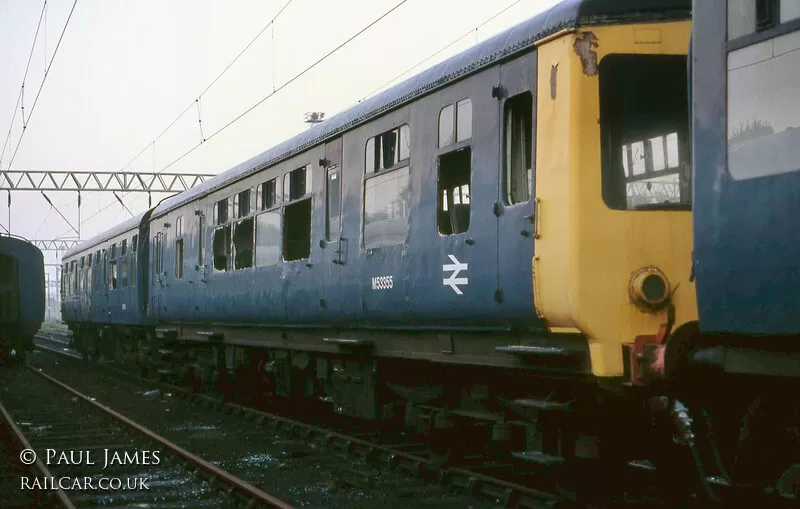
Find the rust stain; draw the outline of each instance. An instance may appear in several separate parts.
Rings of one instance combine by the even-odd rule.
[[[558,64],[556,64],[551,66],[550,81],[550,91],[551,99],[556,99],[557,95],[557,78]]]
[[[595,76],[598,72],[598,59],[595,49],[599,46],[599,42],[596,36],[591,32],[585,32],[575,40],[573,47],[575,52],[580,58],[584,74],[588,76]]]

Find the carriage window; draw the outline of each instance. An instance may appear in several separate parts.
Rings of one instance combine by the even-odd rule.
[[[439,147],[446,147],[454,142],[454,106],[451,104],[446,106],[440,111],[439,120]]]
[[[175,279],[182,279],[183,274],[184,256],[184,238],[176,239],[175,248]]]
[[[338,239],[340,230],[341,198],[341,187],[340,170],[338,166],[327,169],[326,201],[326,239],[330,241]]]
[[[365,183],[364,204],[364,248],[369,249],[404,243],[407,238],[410,203],[409,166],[366,179]]]
[[[256,266],[264,266],[275,265],[280,261],[281,247],[281,242],[280,225],[281,219],[280,210],[276,210],[258,215],[256,219]]]
[[[118,260],[119,269],[118,278],[118,282],[120,287],[126,287],[128,283],[128,266],[127,262],[128,258],[127,256],[123,256]]]
[[[285,261],[290,261],[308,258],[310,254],[311,205],[311,199],[306,199],[284,207],[283,250],[283,257]]]
[[[461,142],[472,137],[472,104],[470,99],[466,98],[457,102],[455,105],[451,104],[446,106],[440,111],[439,120],[439,142],[438,146],[441,148],[448,146],[456,142]]]
[[[111,260],[109,263],[109,274],[110,284],[109,288],[113,290],[117,288],[117,276],[118,274],[117,269],[116,260]]]
[[[254,229],[254,218],[249,218],[238,222],[234,225],[233,236],[234,258],[234,268],[237,270],[251,267],[253,263]]]
[[[121,256],[123,256],[127,254],[127,240],[123,240],[121,244]]]
[[[440,156],[438,162],[438,193],[440,201],[438,209],[438,232],[443,235],[448,235],[466,232],[469,228],[470,216],[470,188],[471,166],[471,148],[469,147]]]
[[[89,266],[89,268],[92,264],[92,253],[90,253],[87,258],[87,266]]]
[[[229,208],[232,208],[232,203],[231,199],[227,198],[215,203],[213,210],[214,215],[213,220],[215,225],[224,224],[227,222],[230,216],[229,212]]]
[[[205,255],[206,249],[205,240],[206,236],[205,225],[206,220],[204,214],[199,215],[198,240],[199,249],[198,252],[198,265],[202,267],[205,265]]]
[[[472,137],[472,104],[469,98],[457,102],[456,123],[456,141],[459,142],[466,140]]]
[[[602,197],[607,206],[616,210],[689,210],[691,206],[691,174],[687,158],[688,130],[688,105],[686,57],[678,55],[609,55],[602,60],[599,69],[602,176]]]
[[[226,271],[228,266],[228,261],[231,251],[231,229],[230,225],[226,225],[226,226],[215,229],[213,243],[214,269],[217,271]]]
[[[291,201],[302,197],[307,194],[310,194],[312,190],[311,185],[312,183],[310,165],[308,165],[285,174],[284,179],[284,201]]]
[[[277,183],[277,179],[274,178],[260,185],[258,189],[259,197],[259,205],[261,210],[266,210],[271,208],[278,204]]]
[[[411,150],[410,129],[408,125],[405,124],[401,126],[385,132],[368,140],[365,149],[365,173],[368,174],[390,169],[409,159]]]
[[[532,176],[532,96],[530,92],[526,92],[505,100],[504,109],[504,191],[506,204],[511,205],[528,201],[530,197],[530,184]]]
[[[773,38],[730,52],[727,61],[728,83],[728,113],[727,118],[728,170],[733,179],[740,180],[792,172],[800,170],[800,104],[797,100],[797,84],[800,80],[800,30]]]
[[[234,203],[233,207],[236,214],[236,218],[240,218],[245,217],[251,214],[255,200],[254,191],[250,189],[237,193],[234,197]]]
[[[133,235],[131,242],[131,246],[132,254],[130,258],[130,273],[129,284],[134,287],[136,283],[137,265],[137,251],[138,235]]]

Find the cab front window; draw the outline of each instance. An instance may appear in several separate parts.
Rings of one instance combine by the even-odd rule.
[[[679,55],[609,55],[601,61],[599,71],[602,168],[602,194],[605,204],[614,210],[688,210],[691,206],[691,177],[688,161],[688,103],[686,57]]]

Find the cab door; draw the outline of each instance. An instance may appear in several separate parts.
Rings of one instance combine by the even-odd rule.
[[[345,242],[342,238],[341,218],[342,214],[342,138],[326,143],[323,172],[324,178],[324,200],[325,228],[319,244],[322,249],[323,279],[323,307],[330,318],[334,320],[341,315],[342,306],[341,301],[341,277],[342,267],[346,261]]]
[[[498,179],[498,198],[495,209],[498,220],[498,251],[501,255],[498,260],[498,285],[495,299],[500,303],[504,321],[512,323],[530,319],[533,312],[532,261],[534,254],[535,221],[534,200],[534,178],[533,157],[535,144],[533,128],[535,113],[536,53],[532,53],[501,66],[498,101],[500,124],[500,161]]]

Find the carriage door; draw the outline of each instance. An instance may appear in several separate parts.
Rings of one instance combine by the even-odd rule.
[[[534,251],[534,233],[533,168],[534,134],[533,130],[535,81],[536,77],[536,54],[534,53],[501,66],[500,79],[502,90],[499,98],[500,116],[500,154],[499,195],[496,210],[498,217],[499,286],[496,297],[502,305],[504,319],[511,321],[528,317],[533,313],[532,262]]]
[[[324,164],[324,202],[325,226],[322,238],[319,243],[320,247],[324,246],[323,253],[323,306],[329,316],[336,317],[341,313],[341,268],[346,258],[344,241],[341,237],[342,173],[342,138],[326,143],[326,152]]]

